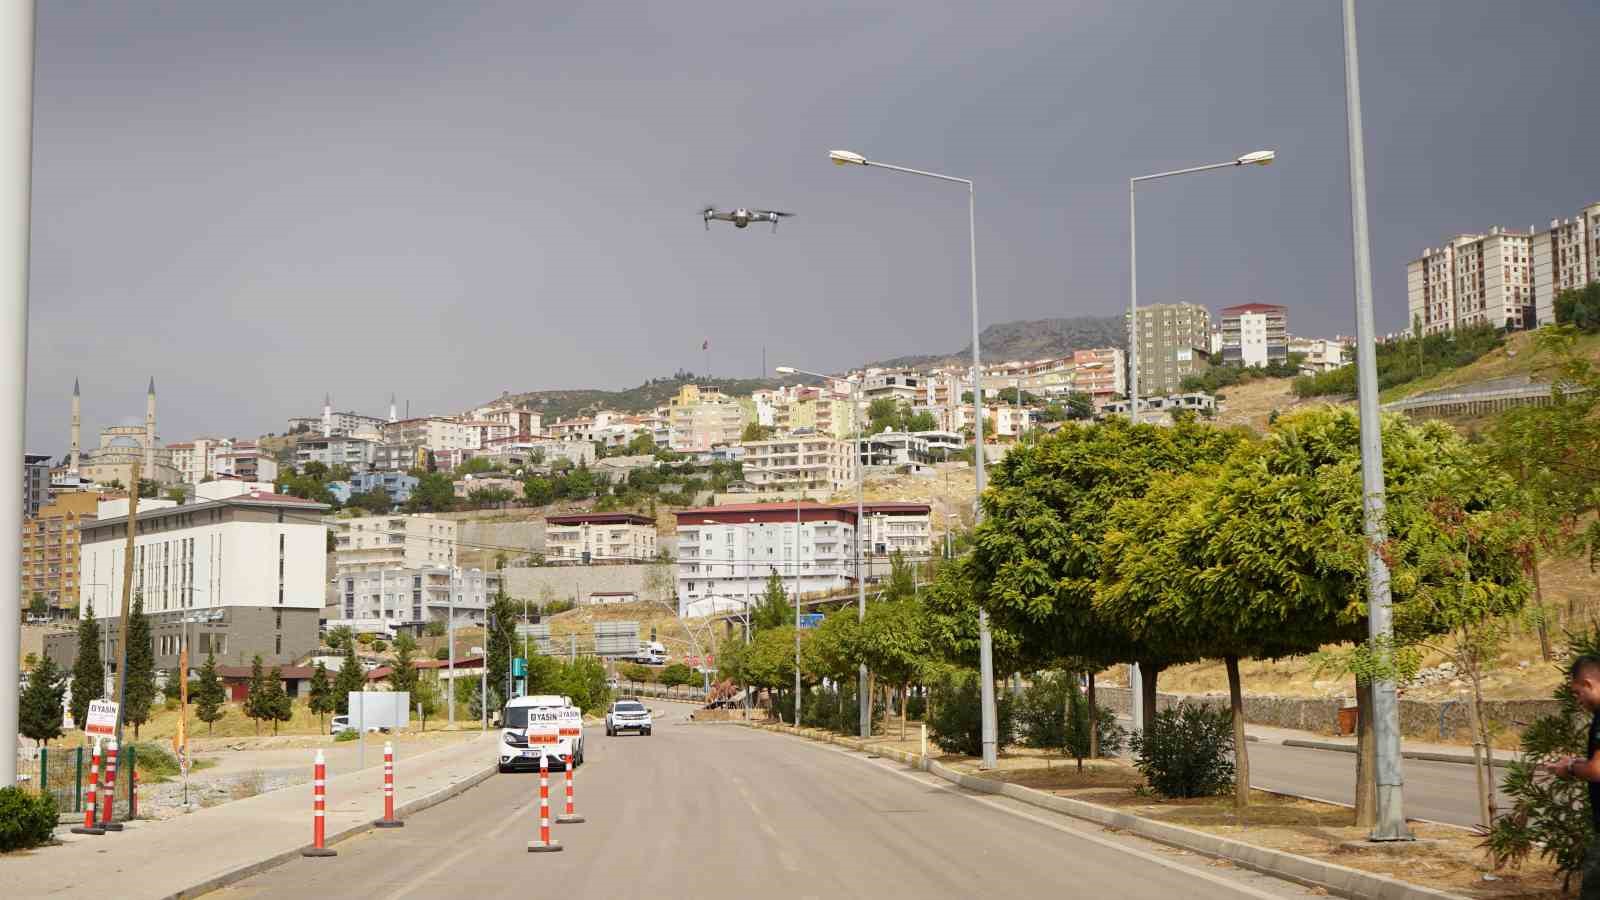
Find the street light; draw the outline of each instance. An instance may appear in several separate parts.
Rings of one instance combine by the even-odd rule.
[[[969,196],[969,260],[971,301],[972,361],[974,432],[974,465],[975,479],[974,520],[976,525],[982,517],[981,499],[985,486],[980,339],[976,266],[975,191],[972,180],[869,160],[861,154],[844,150],[830,150],[828,156],[837,165],[855,165],[876,167],[966,185]],[[982,769],[991,769],[997,767],[997,718],[994,695],[992,642],[987,611],[979,605],[979,650],[982,729]]]
[[[861,413],[860,383],[852,380],[799,369],[789,366],[778,366],[775,371],[781,374],[799,374],[848,384],[851,390],[852,420],[856,436],[854,466],[856,470],[857,516],[855,540],[856,578],[858,586],[858,623],[864,622],[866,601],[865,576],[862,565],[862,529],[864,525],[864,491],[862,453],[863,448],[862,431],[859,420]],[[861,738],[871,737],[871,699],[868,695],[868,668],[862,661],[858,669],[858,733]],[[845,151],[834,151],[830,155],[842,153],[853,156]]]

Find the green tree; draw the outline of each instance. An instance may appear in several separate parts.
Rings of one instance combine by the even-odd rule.
[[[1583,332],[1590,333],[1600,331],[1600,282],[1590,282],[1585,287],[1565,290],[1558,293],[1554,305],[1555,321],[1561,325],[1570,325]]]
[[[395,641],[396,655],[389,680],[391,690],[395,692],[415,693],[420,674],[415,666],[416,643],[408,633],[402,632]]]
[[[432,675],[418,678],[411,699],[412,706],[421,721],[422,730],[426,731],[428,718],[436,717],[443,708],[444,699],[437,678]]]
[[[165,498],[179,504],[183,503],[187,496],[187,492],[181,487],[171,487],[166,492]]]
[[[890,576],[883,592],[883,599],[893,601],[912,599],[917,594],[916,574],[914,566],[907,561],[902,550],[896,549],[890,554]]]
[[[135,594],[127,626],[126,671],[122,713],[124,721],[133,725],[135,740],[138,739],[140,726],[149,720],[156,692],[153,639],[149,620],[145,613],[142,594]]]
[[[354,641],[346,641],[344,658],[333,685],[333,697],[335,709],[338,714],[344,715],[349,713],[348,693],[363,691],[365,686],[365,674],[356,655]]]
[[[776,430],[771,426],[765,426],[755,422],[751,422],[746,425],[741,436],[741,442],[747,443],[768,440]]]
[[[474,457],[465,461],[454,470],[454,477],[459,479],[469,475],[481,474],[497,470],[498,466],[492,461],[485,457]]]
[[[858,629],[856,642],[858,659],[867,665],[870,679],[880,678],[901,691],[901,740],[905,737],[907,714],[905,701],[909,694],[910,684],[916,679],[931,651],[925,612],[920,602],[910,598],[868,604],[864,620]]]
[[[521,611],[502,588],[491,601],[488,608],[487,647],[488,682],[502,698],[508,694],[510,687],[510,659],[514,651],[521,651],[522,644],[516,633],[516,627]]]
[[[342,464],[336,464],[328,468],[325,480],[329,482],[342,481],[349,481],[353,476],[353,472],[350,467]]]
[[[31,616],[41,618],[47,616],[49,612],[49,605],[47,597],[42,593],[37,591],[32,593],[28,612]]]
[[[751,613],[751,628],[756,631],[780,627],[794,622],[793,606],[786,591],[783,579],[774,567],[767,579],[765,589],[760,601]]]
[[[661,683],[669,688],[692,685],[696,683],[697,679],[694,672],[686,665],[677,661],[665,666],[661,673]]]
[[[244,706],[244,714],[252,720],[255,726],[255,734],[260,735],[260,721],[274,717],[274,706],[273,691],[267,680],[261,656],[258,654],[253,658],[251,678]]]
[[[19,731],[23,736],[36,741],[41,749],[51,740],[61,736],[63,721],[63,699],[66,690],[62,674],[47,654],[30,672],[27,687],[20,697]]]
[[[631,439],[625,449],[625,455],[651,455],[655,453],[656,447],[653,435],[648,432],[640,432]]]
[[[336,651],[343,650],[353,639],[353,633],[349,626],[340,625],[330,629],[324,638],[323,643],[329,648]]]
[[[322,481],[328,480],[330,471],[327,465],[319,461],[310,461],[298,471],[300,475]]]
[[[452,480],[447,474],[430,471],[417,475],[418,483],[412,490],[411,495],[404,508],[409,512],[436,512],[449,511],[455,507],[456,499]]]
[[[283,685],[281,669],[275,665],[269,673],[267,685],[268,693],[264,708],[266,715],[273,723],[273,734],[277,735],[279,723],[291,721],[293,712],[293,704]]]
[[[198,689],[191,693],[196,705],[196,716],[208,725],[208,734],[212,733],[212,726],[225,715],[224,704],[226,697],[225,690],[217,674],[214,654],[208,651],[208,656],[198,676]]]
[[[887,430],[892,431],[898,430],[902,422],[902,407],[899,401],[891,397],[883,397],[871,401],[867,409],[868,431],[874,434]]]
[[[379,486],[369,491],[353,493],[345,506],[360,509],[374,515],[386,515],[393,509],[394,503],[386,490]]]
[[[618,668],[618,674],[627,681],[635,683],[650,683],[655,681],[655,671],[649,667],[638,663],[623,663]],[[719,664],[723,661],[719,658]]]
[[[547,505],[556,499],[556,488],[554,482],[548,478],[534,475],[526,478],[523,483],[524,489],[524,501],[530,505],[539,506]]]
[[[326,729],[325,717],[336,710],[333,694],[333,690],[325,664],[319,661],[316,665],[309,683],[308,707],[310,712],[319,717],[319,731]]]

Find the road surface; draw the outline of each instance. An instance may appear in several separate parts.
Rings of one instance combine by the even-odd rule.
[[[535,836],[537,774],[497,775],[461,796],[409,818],[404,829],[371,832],[337,844],[337,859],[297,859],[220,892],[225,897],[401,898],[438,896],[604,898],[631,896],[690,897],[712,900],[836,897],[1181,897],[1187,900],[1308,897],[1301,887],[1235,868],[1209,866],[1206,860],[1000,798],[970,795],[919,772],[812,742],[725,725],[688,725],[682,705],[655,703],[660,713],[654,737],[589,735],[586,764],[577,774],[578,809],[588,823],[554,827],[563,852],[531,855],[525,847]],[[560,780],[552,776],[552,798],[561,797]]]
[[[1347,804],[1353,802],[1356,758],[1352,753],[1292,747],[1253,741],[1248,747],[1252,786]],[[1476,783],[1471,765],[1404,759],[1402,763],[1404,811],[1408,817],[1465,826],[1478,823]],[[1502,792],[1499,807],[1504,810],[1507,800]],[[1507,770],[1498,767],[1495,771],[1503,778]]]

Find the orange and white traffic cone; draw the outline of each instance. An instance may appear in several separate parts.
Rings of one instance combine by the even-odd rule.
[[[392,742],[386,741],[384,748],[384,781],[383,785],[384,803],[384,816],[374,823],[375,827],[382,828],[394,828],[403,827],[405,823],[396,818],[394,804],[394,778],[393,749]]]
[[[124,829],[122,823],[113,822],[119,749],[117,741],[113,739],[108,742],[105,760],[106,769],[105,788],[102,792],[103,810],[99,827],[107,832],[119,832]]]
[[[313,798],[313,846],[301,850],[304,857],[332,857],[337,855],[337,851],[325,847],[325,797],[326,775],[325,757],[323,751],[318,749],[314,761]]]
[[[548,760],[541,749],[539,796],[539,812],[540,818],[539,839],[528,844],[528,852],[557,852],[563,849],[560,843],[552,840],[550,830],[548,784]]]
[[[101,756],[101,745],[97,737],[92,750],[87,795],[87,802],[84,809],[84,825],[71,828],[71,833],[93,835],[104,835],[106,831],[96,826],[96,817],[98,798],[99,769]]]
[[[574,824],[586,822],[583,816],[576,814],[574,803],[574,756],[570,753],[565,756],[565,813],[556,819],[557,824]]]

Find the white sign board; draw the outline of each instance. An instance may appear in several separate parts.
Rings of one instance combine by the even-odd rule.
[[[347,696],[350,722],[351,726],[363,732],[371,728],[405,729],[409,722],[410,692],[349,692]]]
[[[110,738],[114,736],[119,707],[115,701],[97,699],[90,702],[87,714],[87,722],[84,730],[86,735]]]
[[[562,708],[529,708],[525,732],[527,740],[530,745],[544,746],[557,744],[560,740]]]
[[[559,737],[564,741],[574,741],[581,735],[582,719],[581,710],[571,706],[560,709],[558,719]]]

